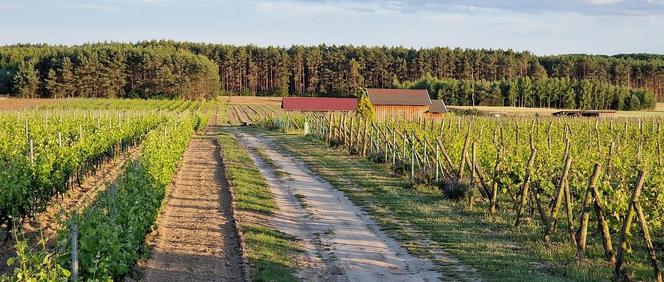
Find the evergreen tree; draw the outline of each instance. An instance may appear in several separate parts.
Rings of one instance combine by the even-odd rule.
[[[505,83],[505,99],[506,105],[514,107],[515,106],[517,106],[518,92],[518,86],[515,80],[514,82],[509,82]]]
[[[355,97],[361,96],[363,92],[364,78],[361,74],[360,65],[353,59],[351,59],[349,69],[349,86],[348,93]]]
[[[498,83],[491,83],[488,94],[488,99],[490,99],[489,105],[502,105],[502,98],[500,84]]]
[[[565,79],[562,84],[563,94],[560,105],[561,108],[570,109],[574,109],[578,107],[578,105],[576,102],[576,96],[575,89],[571,82],[570,83],[569,79]]]
[[[71,61],[69,57],[65,57],[62,59],[62,63],[60,71],[60,76],[59,87],[61,88],[61,92],[63,97],[71,97],[75,96],[75,80],[73,70],[73,66]]]
[[[59,82],[58,81],[57,73],[54,69],[50,69],[46,80],[46,88],[50,97],[57,98],[62,98],[61,91],[62,89]]]
[[[26,98],[33,98],[37,96],[37,91],[39,87],[39,77],[38,72],[35,68],[33,62],[24,60],[18,66],[18,68],[13,80],[14,80],[14,86],[19,97]]]

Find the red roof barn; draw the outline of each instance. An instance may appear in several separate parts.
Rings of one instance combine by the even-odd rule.
[[[326,111],[340,111],[344,112],[355,111],[357,110],[358,100],[354,98],[331,98],[309,97],[284,97],[282,100],[282,109],[289,111],[315,112]]]

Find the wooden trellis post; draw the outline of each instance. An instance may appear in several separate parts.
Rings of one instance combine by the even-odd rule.
[[[391,127],[392,139],[392,166],[394,167],[396,163],[397,146],[396,139],[396,134],[394,129],[392,128]]]
[[[527,202],[529,194],[530,178],[532,171],[532,169],[537,152],[537,149],[532,149],[531,152],[526,169],[526,173],[521,193],[521,199],[517,209],[517,216],[515,226],[519,226],[522,217],[522,213],[526,207]]]
[[[76,224],[72,224],[71,227],[71,277],[72,281],[78,281],[79,272],[78,257],[78,227]]]
[[[474,169],[476,160],[476,144],[474,141],[471,145],[471,171],[470,186],[468,199],[469,203],[469,208],[472,209],[474,205],[474,195],[476,186],[476,170]]]
[[[645,181],[646,171],[640,171],[637,182],[634,187],[628,208],[621,231],[618,253],[615,266],[615,270],[616,280],[625,280],[627,277],[627,272],[624,266],[624,255],[628,250],[628,245],[627,238],[631,232],[630,231],[634,216],[636,213],[638,215],[638,219],[649,255],[650,262],[653,268],[655,281],[662,282],[662,274],[659,268],[654,248],[650,236],[646,220],[640,205],[639,198]]]
[[[415,176],[415,148],[414,139],[412,135],[411,136],[410,143],[411,155],[410,153],[411,159],[411,179],[414,180]]]
[[[366,156],[367,152],[367,147],[368,135],[367,137],[368,131],[369,122],[366,118],[364,121],[364,124],[363,139],[362,152],[362,156]]]
[[[440,159],[439,144],[438,142],[435,142],[435,180],[437,184],[439,182],[440,164],[439,157]]]
[[[500,168],[502,157],[503,147],[499,147],[498,151],[497,152],[496,162],[494,167],[494,171],[492,177],[492,188],[490,198],[490,205],[491,203],[490,211],[491,215],[495,216],[496,212],[497,205],[498,183],[498,175]]]
[[[548,222],[549,223],[546,227],[545,236],[545,241],[549,242],[554,229],[555,223],[557,219],[557,215],[562,203],[565,193],[565,188],[567,184],[567,179],[571,165],[572,161],[571,157],[567,154],[565,157],[565,163],[559,183],[555,198],[554,199],[554,203],[551,209]]]

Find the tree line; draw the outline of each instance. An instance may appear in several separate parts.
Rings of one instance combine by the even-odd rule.
[[[68,57],[72,66],[74,80],[84,85],[75,86],[73,94],[69,88],[59,95],[100,95],[123,97],[181,96],[186,98],[215,95],[217,90],[222,93],[236,95],[307,96],[358,96],[363,87],[388,88],[417,80],[428,74],[437,79],[447,79],[485,81],[510,81],[527,77],[533,81],[546,78],[596,81],[614,86],[646,89],[656,94],[657,99],[664,102],[664,57],[650,54],[634,54],[611,56],[584,55],[538,56],[531,53],[506,50],[434,48],[372,47],[345,45],[339,46],[331,45],[278,47],[241,46],[167,41],[148,41],[131,44],[103,43],[74,46],[20,45],[0,47],[0,92],[18,95],[35,92],[34,96],[51,97],[56,95],[55,86],[67,80],[67,65],[63,58]],[[103,74],[103,78],[90,77],[92,73]],[[29,65],[34,66],[35,72],[30,74]],[[195,93],[209,88],[209,93]]]
[[[114,98],[119,97],[152,98],[156,97],[167,98],[204,99],[216,96],[220,91],[220,85],[217,66],[206,57],[165,45],[148,47],[125,44],[96,44],[74,47],[52,46],[17,46],[0,48],[0,92],[26,98],[43,97],[61,98],[66,97],[97,97]]]
[[[532,79],[528,76],[509,80],[490,81],[484,80],[471,80],[439,79],[426,75],[417,81],[397,85],[401,88],[427,89],[432,96],[443,100],[450,105],[472,105],[557,108],[596,110],[632,110],[653,109],[656,104],[656,98],[653,92],[642,88],[630,88],[622,86],[617,86],[595,79],[572,80],[568,78],[544,78]]]
[[[510,50],[431,48],[418,49],[399,47],[372,47],[345,45],[293,46],[288,48],[188,43],[164,41],[152,41],[141,44],[171,44],[206,56],[219,65],[222,90],[227,92],[254,95],[335,96],[356,96],[362,87],[388,88],[404,82],[415,81],[427,74],[439,79],[478,80],[497,81],[528,77],[532,79],[547,78],[567,78],[573,80],[589,79],[629,88],[644,88],[656,93],[660,101],[664,101],[664,56],[649,54],[631,54],[611,56],[593,55],[566,55],[538,57],[529,52],[517,52]]]

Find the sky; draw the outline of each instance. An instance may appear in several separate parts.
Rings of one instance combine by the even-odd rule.
[[[578,53],[600,54],[639,53],[664,53],[664,0],[403,0],[371,0],[359,1],[337,0],[62,0],[0,0],[0,46],[20,43],[77,44],[105,41],[132,42],[157,39],[242,45],[247,44],[289,46],[293,45],[344,44],[375,46],[400,46],[417,48],[441,46],[446,47],[527,50],[539,55]]]

